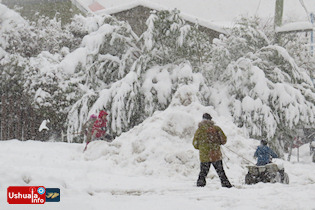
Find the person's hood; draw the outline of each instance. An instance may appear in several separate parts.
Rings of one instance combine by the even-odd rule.
[[[213,126],[214,124],[215,123],[211,120],[207,120],[205,119],[201,121],[198,125],[200,127],[205,126],[210,127],[208,126]]]

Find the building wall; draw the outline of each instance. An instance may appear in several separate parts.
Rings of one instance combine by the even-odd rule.
[[[142,6],[138,6],[129,10],[124,11],[113,14],[111,15],[117,18],[118,20],[122,20],[128,22],[131,26],[135,33],[139,36],[147,29],[146,22],[146,21],[150,15],[151,9]]]
[[[209,38],[210,41],[211,39],[211,42],[214,38],[218,38],[221,33],[210,29],[199,25],[199,30],[207,34]],[[194,24],[187,21],[189,24],[194,25]]]
[[[147,30],[146,21],[150,15],[150,13],[152,9],[142,6],[138,6],[131,9],[120,12],[111,15],[117,18],[118,20],[122,20],[128,22],[131,26],[135,33],[139,36],[145,31]],[[207,34],[208,34],[209,38],[211,41],[215,38],[219,37],[220,33],[218,32],[202,26],[199,26],[199,29]],[[191,25],[194,25],[194,23],[187,21],[185,22]]]

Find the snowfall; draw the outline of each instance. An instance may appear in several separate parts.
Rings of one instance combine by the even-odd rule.
[[[291,160],[287,161],[288,153],[280,159],[273,159],[278,164],[283,165],[290,178],[290,184],[272,183],[260,183],[253,185],[245,185],[246,166],[254,164],[256,160],[253,156],[259,141],[248,137],[244,130],[235,125],[225,106],[218,109],[203,106],[197,101],[184,105],[173,103],[165,110],[156,112],[142,123],[118,137],[112,142],[94,141],[89,144],[87,150],[83,152],[85,144],[60,142],[61,139],[37,141],[22,141],[14,139],[0,142],[0,209],[30,209],[98,210],[102,209],[117,210],[175,210],[231,209],[250,210],[261,209],[294,210],[308,210],[315,209],[315,164],[311,160],[309,144],[302,145],[299,149],[299,159],[297,155],[297,149],[293,149]],[[222,146],[224,167],[227,175],[234,187],[229,189],[221,187],[219,179],[213,167],[207,177],[207,185],[203,188],[196,187],[196,182],[199,172],[199,159],[198,150],[193,149],[192,142],[194,133],[204,112],[211,113],[216,124],[220,126],[227,136],[227,144]],[[44,186],[48,188],[60,188],[61,200],[57,203],[46,203],[42,205],[11,205],[7,203],[7,190],[8,186]],[[44,132],[49,128],[49,122],[46,129],[38,128]]]
[[[242,130],[234,125],[229,117],[220,115],[211,107],[205,107],[196,102],[186,106],[170,106],[166,111],[157,112],[138,126],[116,138],[113,142],[97,141],[90,143],[87,150],[83,152],[85,144],[47,141],[22,141],[16,140],[0,141],[0,158],[1,162],[0,179],[0,199],[1,209],[74,209],[78,210],[107,209],[141,210],[147,209],[168,210],[179,209],[183,210],[198,209],[257,209],[300,210],[315,209],[314,203],[315,197],[315,164],[311,162],[309,144],[302,145],[299,150],[299,163],[297,155],[297,149],[293,149],[293,154],[289,163],[286,156],[281,159],[273,159],[278,164],[282,164],[289,176],[290,181],[289,185],[278,183],[260,183],[253,185],[245,185],[244,180],[247,170],[246,166],[256,161],[253,157],[255,149],[259,144],[259,140],[249,139],[243,134]],[[204,112],[210,113],[217,125],[221,126],[228,138],[227,144],[222,147],[224,155],[223,163],[227,175],[234,187],[230,189],[222,188],[215,170],[211,168],[207,180],[207,185],[203,188],[196,187],[196,181],[199,171],[198,151],[193,148],[192,143],[193,134]],[[61,201],[57,203],[46,203],[42,205],[11,205],[6,202],[8,186],[42,186],[61,189]]]

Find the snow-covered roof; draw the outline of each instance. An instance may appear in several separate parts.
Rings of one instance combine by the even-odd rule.
[[[200,25],[216,30],[220,32],[224,32],[224,28],[231,27],[235,19],[241,16],[258,16],[262,18],[273,18],[275,11],[275,4],[276,0],[196,0],[193,1],[189,0],[136,0],[132,1],[128,0],[71,0],[77,2],[85,8],[94,3],[97,2],[105,8],[96,12],[98,14],[112,14],[133,8],[137,6],[143,6],[157,10],[166,9],[172,9],[176,8],[181,11],[182,17],[189,21],[194,22],[198,21]],[[309,15],[311,12],[315,13],[315,0],[284,0],[283,23],[294,22],[310,22]]]
[[[310,22],[305,21],[303,22],[294,22],[285,24],[280,27],[276,27],[276,32],[281,33],[291,31],[306,31],[313,30],[314,25]]]
[[[138,0],[124,5],[121,5],[116,7],[112,7],[97,12],[97,14],[113,14],[131,9],[138,6],[143,6],[149,8],[153,10],[160,10],[158,11],[172,9],[176,8],[175,6],[174,8],[166,7],[160,4],[156,4],[155,2]],[[203,19],[197,17],[189,14],[187,13],[183,13],[182,11],[181,16],[186,20],[194,23],[197,22],[202,26],[209,28],[222,33],[227,33],[227,32],[222,25],[219,25],[213,22]]]

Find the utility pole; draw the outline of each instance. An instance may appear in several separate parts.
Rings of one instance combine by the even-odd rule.
[[[276,0],[275,10],[274,25],[274,29],[276,29],[276,27],[280,27],[282,25],[283,9],[284,4],[284,0]],[[275,42],[278,43],[279,43],[280,39],[280,35],[281,34],[277,33],[275,35]]]
[[[311,35],[310,40],[311,38],[311,55],[314,56],[314,45],[313,47],[314,43],[314,27],[312,31],[311,29]],[[310,16],[311,21],[313,28],[314,26],[314,13],[311,13]]]

